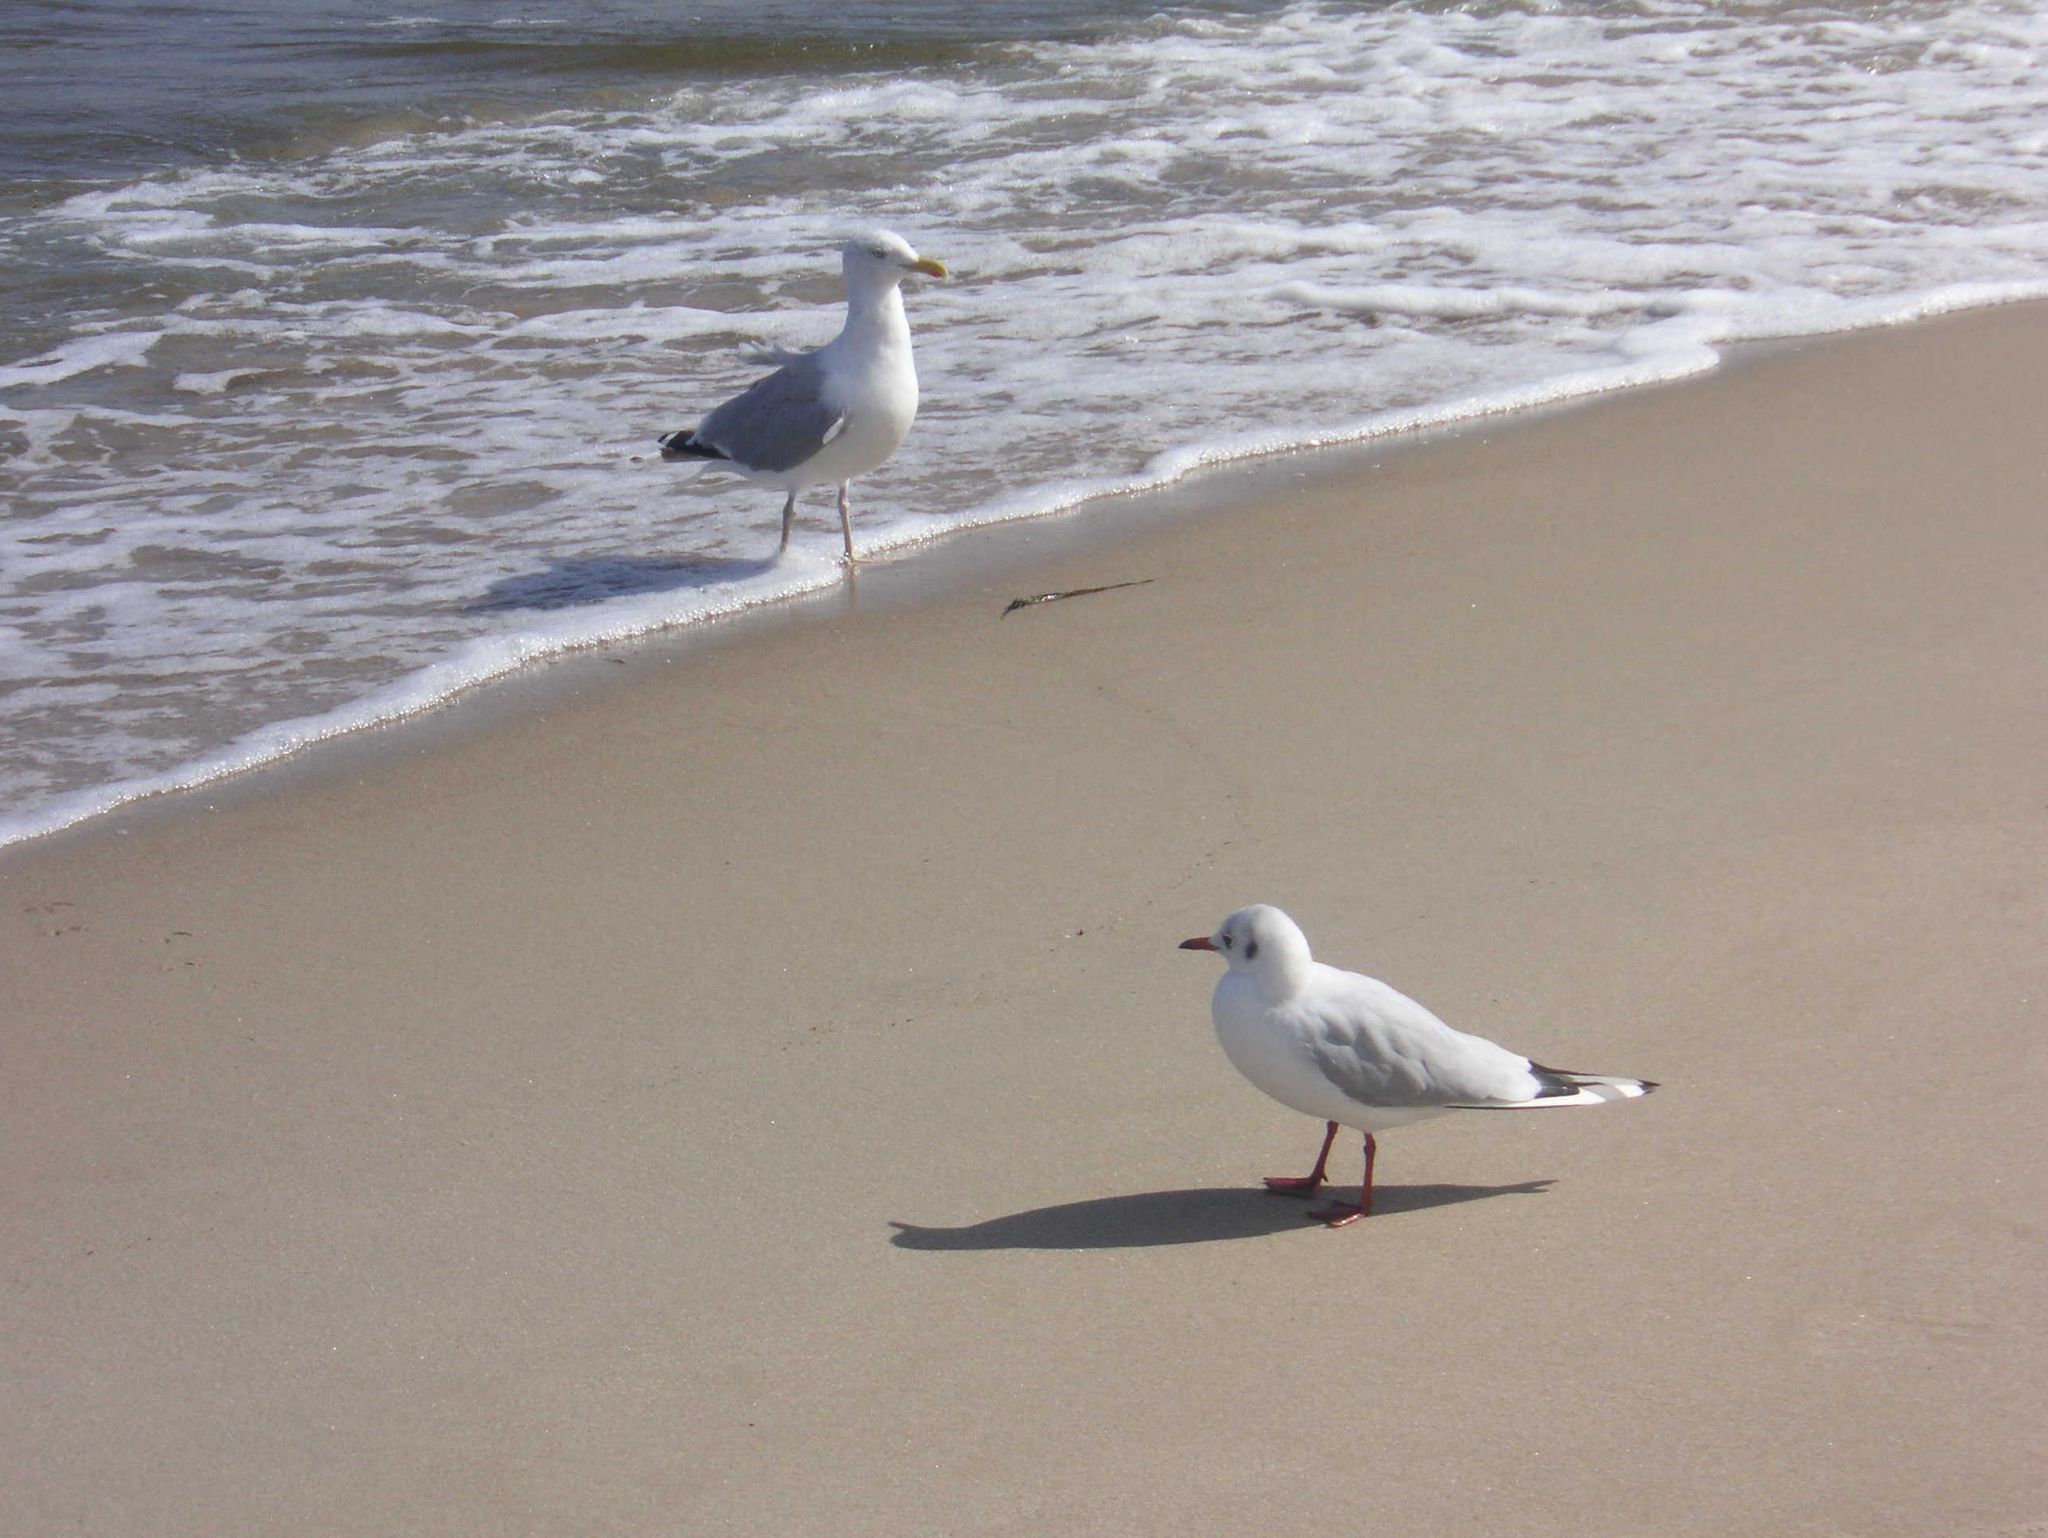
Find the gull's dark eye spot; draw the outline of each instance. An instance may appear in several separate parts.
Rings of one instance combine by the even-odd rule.
[[[1256,959],[1259,948],[1255,939],[1247,942],[1244,954],[1248,962]]]
[[[1221,943],[1226,951],[1230,950],[1234,943],[1234,938],[1230,934],[1226,933],[1221,938]]]

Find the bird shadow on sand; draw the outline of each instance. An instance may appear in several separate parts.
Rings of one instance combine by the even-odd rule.
[[[957,1227],[930,1227],[894,1222],[893,1246],[918,1250],[1078,1250],[1147,1247],[1262,1237],[1315,1226],[1306,1214],[1319,1201],[1278,1196],[1255,1187],[1144,1192],[1044,1207]],[[1496,1186],[1434,1184],[1378,1187],[1368,1225],[1403,1213],[1498,1196],[1543,1194],[1555,1182],[1549,1178]],[[1333,1187],[1340,1199],[1356,1193]]]
[[[604,602],[615,598],[707,587],[763,575],[775,567],[775,560],[701,556],[681,559],[635,558],[569,559],[552,561],[542,570],[501,578],[469,605],[470,612],[487,613],[515,610],[554,610]]]

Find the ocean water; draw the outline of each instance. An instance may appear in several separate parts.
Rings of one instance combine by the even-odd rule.
[[[775,562],[777,494],[658,462],[650,446],[758,374],[748,344],[816,345],[837,330],[836,244],[861,228],[894,227],[957,274],[909,293],[925,406],[905,449],[854,489],[857,537],[870,553],[1106,498],[1236,456],[1370,437],[1709,369],[1726,342],[1869,326],[2048,293],[2048,9],[2026,3],[1542,3],[874,4],[419,0],[134,6],[121,0],[12,0],[0,34],[0,843],[36,835],[142,793],[230,772],[572,648],[703,620],[841,582],[830,490],[814,493],[791,556]]]

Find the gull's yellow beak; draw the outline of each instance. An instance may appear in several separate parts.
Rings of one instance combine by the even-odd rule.
[[[943,263],[933,259],[919,259],[906,264],[906,270],[945,280],[949,275]]]

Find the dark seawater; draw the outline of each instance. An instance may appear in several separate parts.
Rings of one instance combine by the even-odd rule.
[[[0,218],[33,212],[93,184],[222,164],[299,160],[404,135],[443,132],[577,106],[629,107],[694,81],[900,73],[955,61],[977,47],[1008,42],[1085,41],[1159,10],[1147,0],[1055,0],[970,4],[930,0],[694,0],[669,7],[587,0],[505,6],[470,0],[364,3],[276,0],[236,4],[81,0],[6,0],[0,7]],[[34,355],[64,335],[77,253],[0,241],[0,359]],[[1256,11],[1251,1],[1221,9]]]
[[[670,6],[579,0],[508,6],[453,0],[369,4],[282,0],[238,4],[138,3],[134,0],[8,0],[0,9],[0,177],[8,199],[49,197],[82,179],[129,176],[235,157],[305,155],[366,136],[534,111],[605,93],[656,93],[698,76],[897,70],[940,62],[975,46],[1012,41],[1084,40],[1158,11],[1148,0],[1043,0],[1039,3],[960,3],[956,0],[696,0]]]

